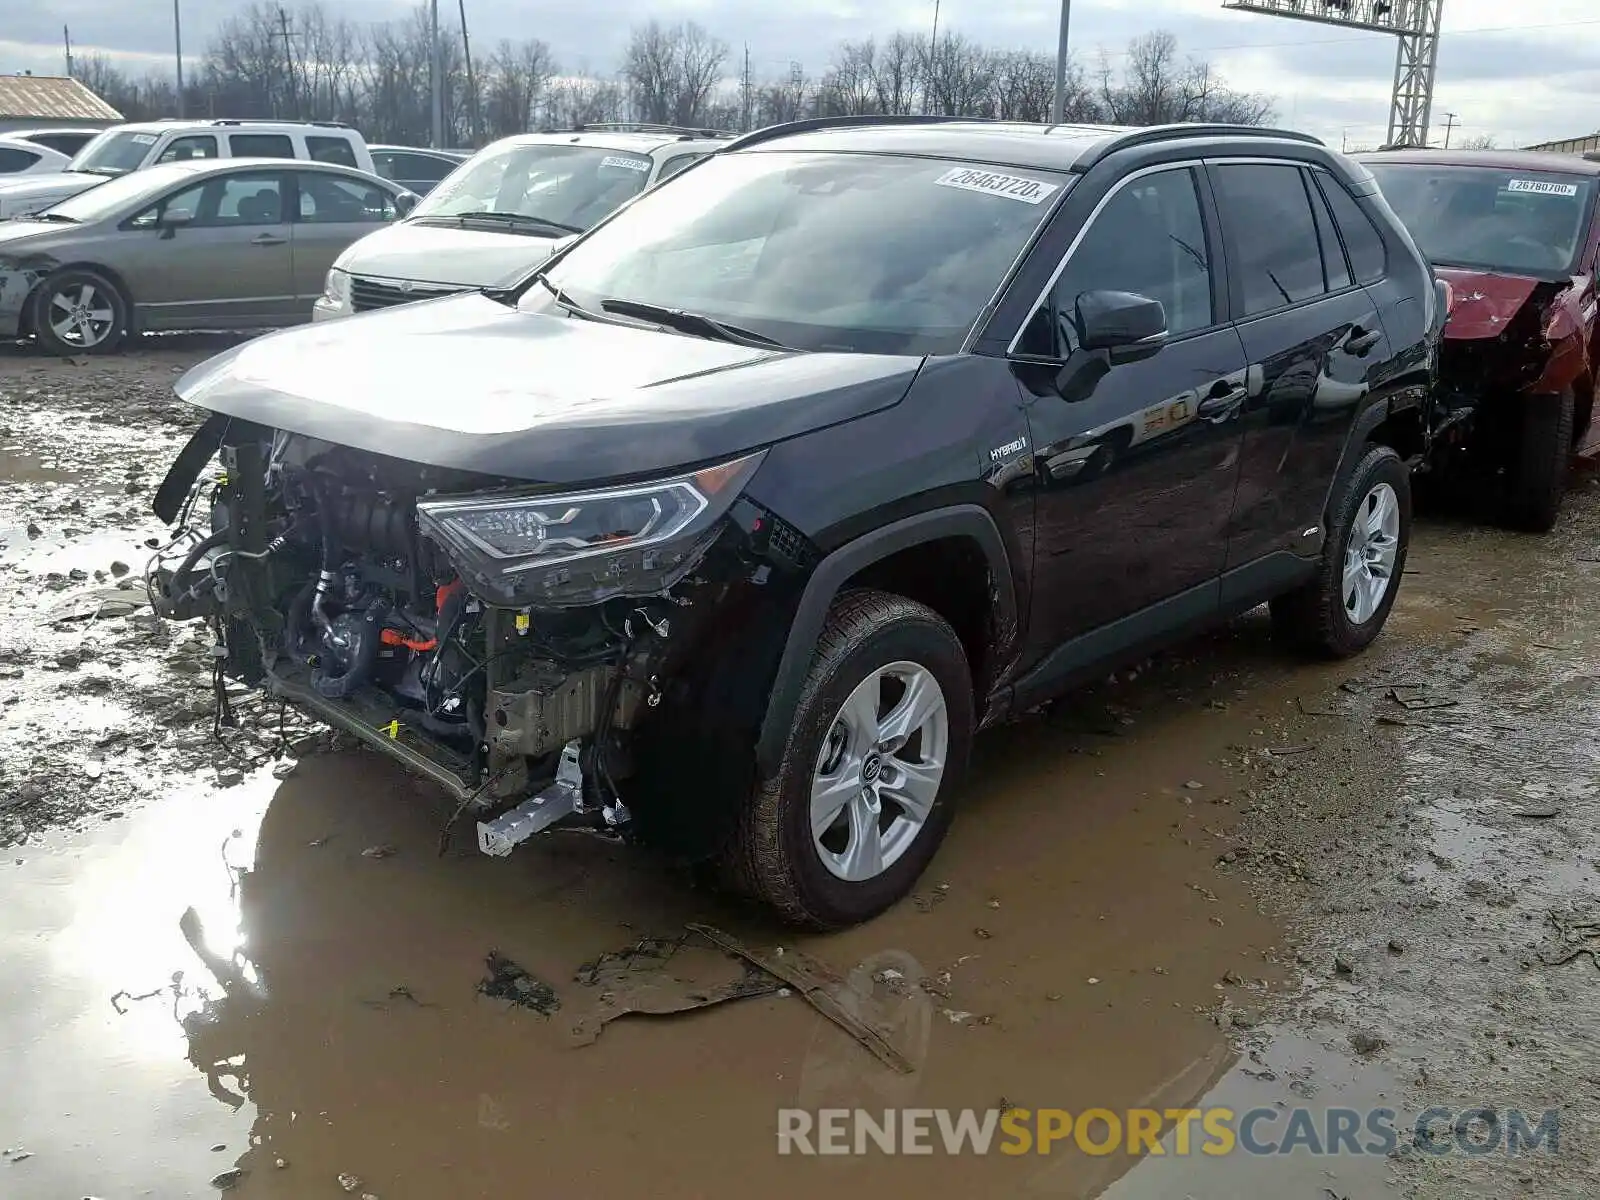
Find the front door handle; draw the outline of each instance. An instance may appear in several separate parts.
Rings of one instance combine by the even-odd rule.
[[[1196,416],[1201,419],[1217,419],[1231,414],[1247,397],[1248,389],[1245,385],[1219,382],[1196,406]]]
[[[1358,357],[1365,357],[1377,344],[1382,336],[1382,332],[1377,330],[1367,331],[1358,325],[1353,327],[1349,335],[1342,344],[1341,349]]]
[[[275,246],[285,244],[287,239],[270,233],[262,233],[252,239],[251,244],[259,246]]]

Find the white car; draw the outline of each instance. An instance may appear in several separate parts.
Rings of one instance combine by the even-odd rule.
[[[330,162],[375,174],[375,165],[363,137],[352,128],[337,123],[206,119],[202,120],[168,120],[115,126],[102,132],[80,150],[60,171],[0,181],[0,220],[32,215],[115,177],[155,165],[199,159],[232,158],[275,158]]]
[[[637,195],[725,145],[729,135],[708,131],[644,125],[589,125],[572,132],[517,135],[492,143],[444,178],[403,221],[361,239],[342,254],[329,272],[324,295],[314,304],[313,319],[325,320],[456,292],[507,285],[526,276],[568,239],[582,233]]]
[[[44,146],[14,136],[0,135],[0,180],[26,174],[59,173],[65,170],[70,160],[68,156]]]

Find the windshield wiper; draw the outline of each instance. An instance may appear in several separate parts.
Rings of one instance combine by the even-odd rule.
[[[554,283],[545,274],[541,273],[534,277],[534,282],[538,283],[551,293],[558,306],[570,314],[591,319],[597,319],[597,315],[584,308],[572,299],[567,293]]]
[[[78,219],[62,214],[46,211],[26,215],[23,219],[41,222],[48,222],[69,223],[76,224],[82,222]]]
[[[515,225],[534,225],[566,233],[579,234],[584,232],[583,228],[569,224],[527,214],[498,210],[475,210],[460,213],[440,214],[425,214],[418,220],[453,220],[460,224],[470,220],[496,220]]]
[[[600,306],[605,312],[634,317],[694,335],[756,348],[788,350],[793,348],[763,334],[719,321],[707,315],[629,299],[613,299],[603,301]]]

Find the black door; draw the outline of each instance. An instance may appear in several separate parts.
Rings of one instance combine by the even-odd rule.
[[[1208,166],[1228,248],[1233,307],[1249,365],[1248,393],[1244,408],[1244,448],[1227,563],[1230,573],[1278,553],[1312,554],[1321,547],[1324,508],[1357,412],[1392,353],[1375,303],[1355,277],[1312,171],[1295,164],[1213,162]]]
[[[1072,249],[1056,282],[1022,331],[1013,350],[1018,376],[1032,399],[1028,407],[1036,489],[1036,550],[1029,644],[1039,654],[1124,617],[1120,631],[1095,639],[1095,653],[1115,653],[1123,643],[1144,640],[1154,623],[1203,618],[1215,611],[1239,460],[1238,408],[1244,389],[1246,359],[1236,331],[1226,321],[1214,227],[1205,219],[1197,174],[1185,166],[1130,177],[1111,194]],[[1056,371],[1077,346],[1072,317],[1080,294],[1105,290],[1134,293],[1159,300],[1165,308],[1169,341],[1155,356],[1090,374],[1066,399],[1054,387]],[[1160,614],[1137,614],[1167,600]]]

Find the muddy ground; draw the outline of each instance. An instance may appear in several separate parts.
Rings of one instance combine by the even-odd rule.
[[[850,977],[857,1008],[882,1022],[914,1071],[887,1069],[791,990],[675,1017],[626,1017],[578,1047],[603,995],[640,976],[579,971],[600,956],[705,920],[762,949],[796,942],[637,851],[574,835],[535,841],[504,862],[480,857],[466,828],[440,854],[445,798],[384,762],[247,702],[237,728],[215,730],[206,639],[152,619],[136,581],[161,530],[148,498],[193,419],[169,394],[176,373],[228,343],[193,337],[148,342],[126,357],[72,363],[0,348],[0,1080],[0,1197],[376,1196],[390,1199],[527,1195],[787,1196],[904,1194],[1153,1198],[1573,1197],[1594,1195],[1600,1160],[1600,968],[1600,903],[1594,722],[1600,647],[1591,594],[1600,578],[1600,486],[1580,478],[1559,528],[1545,539],[1513,535],[1443,512],[1419,523],[1401,601],[1380,644],[1354,663],[1309,666],[1274,651],[1261,613],[982,740],[962,816],[917,896],[866,928],[797,945]],[[1428,1107],[1560,1110],[1560,1153],[1284,1155],[1195,1158],[1086,1155],[795,1159],[774,1152],[779,1107],[1171,1107],[1396,1109],[1402,1126]],[[507,955],[556,994],[523,987],[532,1008],[478,993],[490,950]],[[685,943],[666,970],[703,988],[738,976],[730,959]]]

